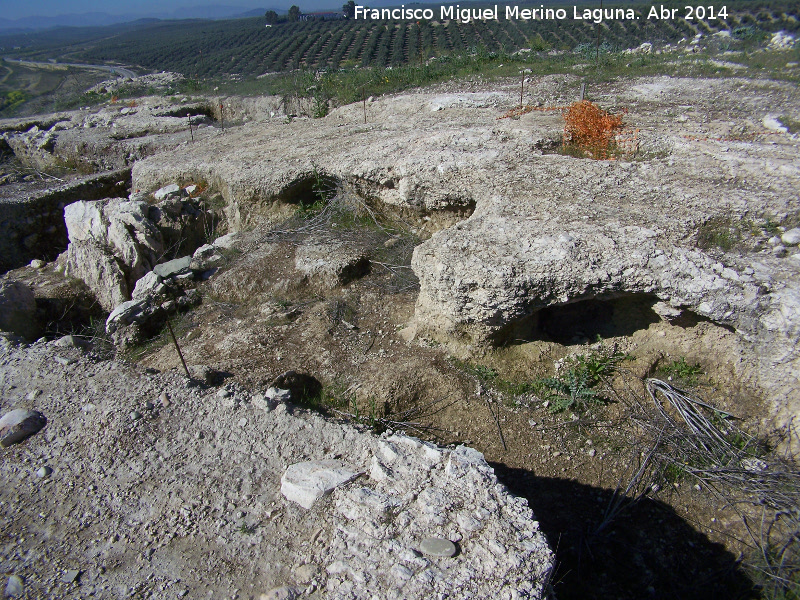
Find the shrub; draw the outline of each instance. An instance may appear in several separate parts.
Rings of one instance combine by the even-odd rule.
[[[563,138],[563,144],[565,153],[597,159],[609,159],[626,152],[618,144],[617,136],[624,130],[623,115],[612,115],[589,101],[583,100],[572,104],[564,111],[565,126]]]

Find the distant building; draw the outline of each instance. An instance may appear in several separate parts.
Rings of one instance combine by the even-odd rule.
[[[311,13],[307,13],[301,14],[299,17],[301,21],[320,20],[337,20],[344,19],[344,16],[342,12],[315,12]]]

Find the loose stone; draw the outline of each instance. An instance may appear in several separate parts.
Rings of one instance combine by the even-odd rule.
[[[430,556],[447,557],[453,557],[456,553],[456,546],[450,541],[446,539],[437,537],[425,537],[420,544],[420,550],[421,552]]]
[[[78,578],[80,574],[80,570],[66,570],[62,576],[61,581],[65,583],[71,583],[75,582]]]
[[[48,421],[41,412],[22,409],[16,409],[3,416],[0,420],[0,446],[7,447],[13,444],[21,442],[42,429]]]
[[[24,589],[24,582],[22,578],[16,575],[13,575],[9,577],[5,590],[5,594],[9,597],[13,597],[22,596]]]

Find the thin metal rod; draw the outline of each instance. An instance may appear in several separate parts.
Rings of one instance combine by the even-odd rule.
[[[186,374],[187,378],[192,379],[190,374],[182,353],[179,346],[175,335],[170,322],[167,318],[167,325],[173,341],[177,351]]]

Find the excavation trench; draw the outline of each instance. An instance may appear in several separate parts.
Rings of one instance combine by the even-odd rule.
[[[126,197],[130,186],[131,176],[130,168],[80,178],[63,185],[17,198],[0,199],[3,215],[0,225],[0,273],[25,265],[35,258],[50,262],[66,249],[68,241],[64,215],[64,207],[78,200],[96,200],[112,197]]]

